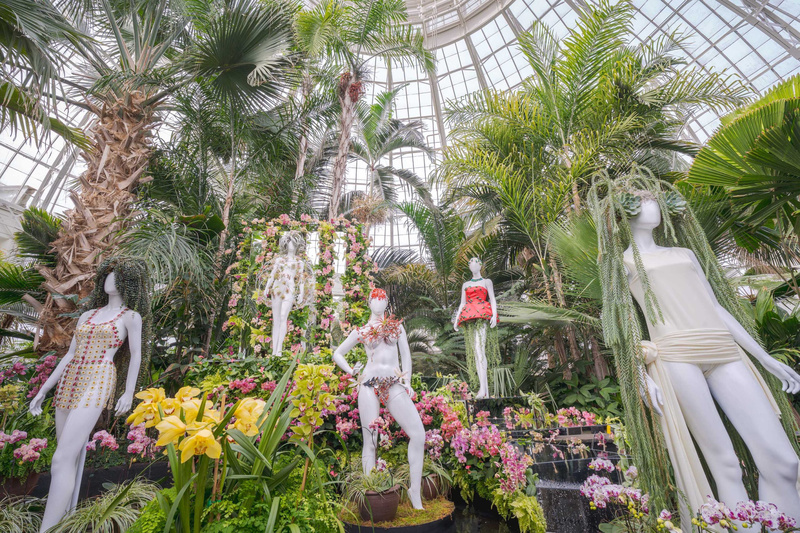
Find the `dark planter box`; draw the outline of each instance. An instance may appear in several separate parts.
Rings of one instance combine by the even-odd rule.
[[[158,483],[163,487],[168,487],[172,485],[171,472],[167,461],[158,461],[151,463],[134,463],[130,465],[115,466],[103,469],[88,468],[84,470],[79,497],[80,500],[98,496],[104,491],[103,484],[108,483],[118,484],[138,477]],[[50,484],[50,473],[42,473],[35,489],[31,492],[31,496],[42,497],[47,495]]]

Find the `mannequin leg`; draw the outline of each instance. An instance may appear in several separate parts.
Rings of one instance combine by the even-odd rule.
[[[485,398],[489,396],[488,391],[488,363],[486,355],[486,345],[488,324],[484,321],[478,327],[475,337],[475,361],[479,382],[479,390],[476,396],[478,398]]]
[[[422,472],[424,457],[425,430],[418,412],[406,389],[399,385],[394,385],[391,389],[387,405],[389,411],[409,438],[408,450],[409,472],[410,476],[408,493],[413,507],[417,509],[423,509],[420,493]]]
[[[369,425],[380,415],[380,404],[378,399],[371,387],[361,386],[359,390],[358,399],[358,406],[363,438],[362,459],[363,473],[367,474],[376,466],[376,452],[378,435],[376,431],[369,430]]]
[[[796,519],[800,519],[800,497],[797,488],[799,460],[778,418],[763,391],[751,372],[742,361],[718,366],[707,377],[711,392],[746,444],[756,464],[759,474],[759,499],[776,504],[780,510]]]
[[[674,387],[680,408],[688,427],[706,462],[717,487],[717,498],[729,505],[748,499],[742,478],[743,474],[731,440],[719,415],[706,379],[701,368],[692,364],[668,362],[664,364],[670,380]]]
[[[102,407],[85,407],[71,410],[56,409],[57,441],[57,446],[53,457],[51,469],[51,483],[40,531],[44,532],[58,523],[68,511],[73,497],[78,469],[78,462],[94,427],[102,412]]]
[[[272,350],[272,355],[281,355],[287,331],[287,326],[288,316],[291,310],[292,302],[292,298],[275,298],[273,301],[273,327]]]
[[[277,297],[272,299],[272,328],[271,351],[272,355],[278,354],[277,346],[282,346],[282,343],[279,344],[281,326],[281,322],[279,319],[281,311],[281,305],[282,299]]]

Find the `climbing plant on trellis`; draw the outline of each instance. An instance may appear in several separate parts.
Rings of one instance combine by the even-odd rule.
[[[314,245],[308,241],[312,234],[317,233],[317,261],[312,266],[315,283],[313,304],[302,308],[294,307],[290,313],[283,355],[296,357],[302,349],[305,340],[307,351],[321,358],[328,358],[331,354],[331,330],[337,319],[345,335],[353,325],[359,325],[367,319],[369,313],[366,299],[372,287],[370,274],[378,269],[367,253],[369,240],[364,233],[364,227],[340,217],[329,221],[323,221],[303,215],[299,221],[290,219],[286,214],[271,220],[256,220],[246,223],[236,254],[236,260],[227,270],[234,279],[232,296],[228,304],[228,319],[223,327],[230,333],[229,346],[246,355],[261,355],[269,358],[272,327],[271,297],[264,298],[260,293],[275,257],[280,253],[279,240],[285,232],[294,230],[303,234],[308,246]],[[337,257],[337,245],[344,252],[345,269],[340,278],[344,294],[342,301],[334,302],[334,280]],[[308,262],[308,249],[300,258]]]

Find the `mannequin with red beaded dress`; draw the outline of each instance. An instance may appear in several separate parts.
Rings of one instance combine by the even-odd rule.
[[[479,258],[475,257],[468,262],[473,277],[462,285],[461,302],[453,322],[454,330],[458,331],[459,327],[464,327],[466,355],[471,388],[479,388],[475,398],[485,398],[489,396],[489,367],[495,368],[500,362],[499,348],[496,329],[497,321],[497,305],[491,280],[483,277],[481,272],[482,262]]]

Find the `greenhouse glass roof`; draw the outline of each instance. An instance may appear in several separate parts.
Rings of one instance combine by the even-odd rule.
[[[530,72],[530,68],[515,46],[519,34],[529,29],[535,20],[542,20],[563,37],[574,24],[583,0],[408,0],[409,18],[424,34],[428,48],[434,51],[437,63],[437,74],[429,75],[412,68],[390,68],[381,62],[373,65],[374,84],[369,93],[407,84],[396,101],[396,118],[422,120],[428,145],[439,149],[447,143],[447,131],[441,113],[447,102],[483,88],[514,89]],[[690,63],[736,74],[757,94],[800,71],[800,2],[795,0],[632,0],[637,12],[634,21],[635,34],[643,40],[663,32],[678,30],[691,36],[684,51]],[[39,148],[18,138],[0,137],[0,220],[9,220],[25,206],[36,205],[55,212],[65,209],[68,203],[64,188],[80,171],[80,159],[55,136]],[[415,247],[418,241],[401,218],[374,229],[375,244]],[[705,112],[694,117],[685,133],[690,139],[702,142],[711,135],[719,120],[715,113]],[[414,170],[419,176],[427,176],[435,163],[419,152],[395,156],[391,165]],[[364,174],[355,164],[348,173],[348,188],[355,189],[367,186]],[[7,225],[0,222],[0,249],[3,245],[2,228]],[[79,122],[82,116],[76,113],[71,119]]]

